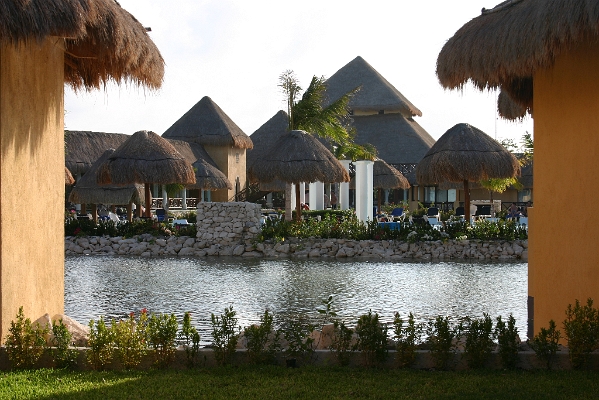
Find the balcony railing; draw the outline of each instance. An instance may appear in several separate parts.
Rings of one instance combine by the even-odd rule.
[[[168,198],[168,210],[180,210],[184,209],[183,206],[183,198]],[[164,208],[163,198],[152,198],[152,204],[151,209],[157,209]],[[186,209],[195,209],[197,206],[198,198],[186,198]]]

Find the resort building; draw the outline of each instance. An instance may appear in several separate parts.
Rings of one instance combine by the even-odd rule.
[[[167,139],[174,139],[202,145],[221,171],[233,185],[233,189],[223,189],[214,191],[212,195],[212,201],[224,202],[236,200],[236,195],[244,189],[247,183],[246,174],[246,150],[254,148],[252,141],[231,119],[211,98],[205,96],[161,135]]]
[[[565,317],[564,310],[577,299],[584,303],[588,298],[599,299],[599,276],[596,227],[593,217],[578,217],[572,210],[572,193],[582,199],[593,199],[599,197],[599,188],[593,173],[584,173],[596,169],[599,150],[599,75],[599,10],[597,3],[580,0],[560,0],[549,2],[537,0],[504,1],[491,10],[483,9],[481,15],[468,22],[449,39],[439,55],[437,65],[439,80],[446,88],[457,89],[470,82],[480,89],[499,88],[534,117],[535,156],[534,161],[534,206],[528,212],[530,226],[528,283],[529,287],[529,337],[553,320],[560,326]]]
[[[64,313],[64,182],[64,83],[76,89],[90,90],[102,87],[109,81],[124,81],[154,89],[160,88],[164,71],[164,61],[142,25],[117,3],[92,0],[73,2],[58,0],[32,0],[25,2],[8,2],[0,16],[0,61],[0,144],[2,148],[1,166],[0,225],[0,338],[5,339],[10,324],[22,305],[26,316],[34,320],[47,313],[51,316]],[[32,207],[40,214],[23,224],[23,212]]]
[[[408,179],[413,188],[406,190],[396,190],[388,198],[389,202],[409,201],[412,207],[417,206],[417,202],[425,200],[425,188],[419,187],[414,174],[416,165],[433,145],[435,141],[428,132],[417,123],[414,118],[422,115],[422,112],[367,62],[362,57],[358,56],[327,79],[327,100],[329,104],[335,101],[346,93],[359,87],[359,91],[350,102],[353,124],[357,133],[355,140],[358,144],[373,144],[378,152],[378,157],[397,169]],[[447,190],[445,190],[445,199],[440,193],[437,199],[447,202]]]

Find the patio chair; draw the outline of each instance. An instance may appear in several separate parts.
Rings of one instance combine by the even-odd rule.
[[[156,209],[155,213],[157,218],[157,221],[160,222],[164,222],[165,220],[166,214],[166,210],[162,209]]]
[[[404,216],[405,216],[403,208],[394,208],[391,213],[390,216],[392,219],[393,217],[393,221],[399,221],[403,220]]]
[[[430,217],[430,216],[426,218],[428,218],[428,223],[434,228],[432,229],[440,230],[443,225],[441,221],[436,217]]]
[[[464,207],[460,206],[456,208],[455,212],[455,216],[458,217],[464,217],[465,211]]]
[[[440,216],[439,209],[436,207],[429,207],[427,211],[427,216],[430,217],[434,217],[439,218]]]

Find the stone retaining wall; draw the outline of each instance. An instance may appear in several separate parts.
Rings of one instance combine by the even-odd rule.
[[[504,241],[452,240],[411,243],[390,240],[382,241],[367,240],[361,241],[341,239],[302,239],[292,238],[279,242],[268,241],[256,244],[255,239],[260,232],[261,209],[259,204],[240,202],[216,203],[199,203],[197,211],[197,224],[198,230],[196,238],[182,237],[157,238],[149,234],[141,235],[133,238],[111,237],[65,237],[65,255],[82,254],[134,255],[147,257],[162,256],[231,256],[276,258],[285,257],[308,258],[355,258],[397,260],[403,259],[426,260],[469,259],[484,260],[528,260],[528,240]]]

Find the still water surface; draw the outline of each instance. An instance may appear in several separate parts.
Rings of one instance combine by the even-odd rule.
[[[334,308],[340,317],[354,324],[358,317],[371,309],[379,313],[383,321],[391,322],[396,311],[403,315],[412,312],[419,322],[429,321],[439,315],[454,317],[472,316],[479,317],[486,312],[492,317],[514,315],[522,338],[526,333],[527,263],[409,262],[379,262],[324,260],[269,260],[214,257],[197,259],[88,256],[69,256],[65,262],[65,313],[85,324],[101,315],[108,319],[121,317],[144,308],[153,313],[175,313],[180,320],[184,311],[192,311],[192,317],[202,336],[202,342],[210,342],[210,313],[220,314],[230,304],[238,312],[240,326],[247,326],[258,321],[265,309],[274,312],[279,321],[302,317],[313,321],[320,317],[316,310],[329,295],[334,295]]]

